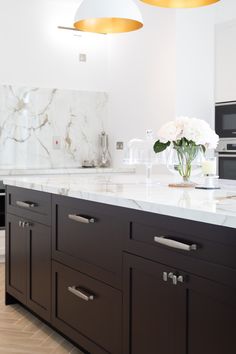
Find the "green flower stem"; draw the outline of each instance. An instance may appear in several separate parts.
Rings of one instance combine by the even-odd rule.
[[[197,145],[193,142],[183,138],[180,141],[172,143],[174,144],[174,149],[176,150],[178,158],[178,169],[179,173],[183,178],[184,181],[188,181],[191,175],[192,167],[192,163],[196,157],[200,150],[203,150],[202,146],[198,145]]]
[[[159,140],[155,142],[154,146],[153,148],[156,153],[159,153],[165,150],[172,144],[173,144],[173,148],[176,150],[178,158],[178,170],[179,174],[183,177],[184,181],[186,181],[190,178],[192,169],[192,163],[197,156],[199,152],[201,152],[205,153],[206,149],[207,148],[203,145],[198,145],[193,141],[189,140],[185,138],[181,138],[180,140],[174,141],[168,141],[164,143]]]

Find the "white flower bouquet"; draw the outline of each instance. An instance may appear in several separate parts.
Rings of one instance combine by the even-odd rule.
[[[211,149],[216,148],[219,138],[215,132],[206,121],[195,118],[183,117],[178,117],[175,121],[171,121],[162,126],[158,132],[158,139],[154,145],[154,152],[159,153],[170,147],[175,148],[178,158],[178,164],[177,168],[179,173],[183,178],[184,181],[188,181],[190,177],[192,168],[192,164],[199,152],[205,153],[206,149],[211,148]]]

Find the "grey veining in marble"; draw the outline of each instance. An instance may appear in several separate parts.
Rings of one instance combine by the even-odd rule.
[[[173,176],[166,176],[158,177],[160,183],[149,184],[145,183],[145,177],[134,174],[95,174],[93,175],[71,175],[43,177],[20,177],[4,178],[4,184],[32,189],[57,194],[123,207],[186,219],[228,227],[236,228],[236,182],[220,180],[221,190],[199,190],[192,188],[187,189],[181,188],[169,188],[167,183],[174,182]]]
[[[98,135],[104,128],[104,122],[107,116],[107,108],[108,96],[106,93],[51,89],[17,87],[9,86],[0,86],[0,167],[20,169],[25,168],[45,168],[68,167],[80,167],[83,160],[96,160],[98,156]],[[53,149],[53,137],[61,137],[61,149]]]

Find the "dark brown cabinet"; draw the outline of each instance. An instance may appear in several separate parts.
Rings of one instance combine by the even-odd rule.
[[[6,284],[6,298],[8,303],[17,300],[51,324],[56,329],[91,354],[236,354],[236,343],[234,337],[236,330],[236,240],[235,229],[143,212],[57,195],[8,186],[7,191]]]
[[[42,224],[36,221],[38,218],[38,213],[32,212],[29,207],[22,206],[22,210],[15,208],[9,210],[16,212],[16,216],[8,212],[7,216],[6,229],[7,233],[6,242],[6,292],[24,304],[38,315],[47,321],[50,321],[51,315],[51,227]],[[28,204],[30,199],[30,191],[25,195],[25,190],[19,188],[15,194],[15,187],[8,195],[8,201],[16,200],[22,201],[27,199]],[[40,200],[50,200],[50,196],[38,198],[38,191],[37,194],[37,203],[35,200],[35,205],[41,207]],[[24,218],[25,212],[32,218]],[[50,210],[50,202],[46,210]],[[44,213],[45,220],[49,219]],[[35,193],[32,194],[34,199]]]
[[[234,338],[236,331],[236,289],[234,288],[227,287],[212,281],[191,275],[188,275],[185,287],[186,295],[187,317],[187,354],[196,354],[200,353],[205,354],[221,354],[223,353],[232,354],[236,353],[236,343]]]
[[[185,327],[186,309],[184,295],[184,288],[172,286],[170,282],[163,281],[163,272],[171,273],[171,269],[160,264],[146,260],[142,258],[130,255],[124,255],[124,333],[125,343],[124,354],[155,354],[159,353],[164,354],[185,354]]]
[[[29,219],[36,221],[45,225],[51,225],[51,195],[48,193],[42,193],[42,192],[29,189],[14,187],[8,187],[7,190],[7,201],[6,199],[7,211],[8,213],[20,216],[24,218]]]
[[[122,338],[121,334],[122,316],[122,296],[121,292],[105,284],[90,277],[56,262],[53,262],[52,272],[53,274],[53,295],[54,303],[52,311],[52,321],[55,327],[67,335],[76,342],[83,346],[92,353],[97,354],[113,353],[114,354],[121,354]],[[92,339],[89,342],[88,338]]]
[[[51,316],[51,231],[49,227],[40,224],[34,223],[30,223],[30,224],[27,236],[28,257],[27,278],[27,306],[33,311],[39,315],[46,320],[49,321]]]
[[[234,335],[236,331],[236,289],[227,287],[206,279],[160,264],[133,255],[125,255],[124,259],[125,275],[124,289],[125,319],[125,354],[143,354],[147,352],[151,354],[161,353],[166,354],[234,354],[236,350]]]
[[[54,259],[80,271],[88,274],[117,288],[121,288],[122,258],[122,241],[124,236],[128,236],[129,232],[129,223],[121,218],[114,207],[61,196],[53,196],[53,242],[52,255]]]
[[[27,280],[27,235],[26,230],[19,226],[21,220],[19,217],[8,214],[7,216],[6,231],[7,229],[6,248],[6,261],[7,265],[6,270],[6,288],[7,292],[14,296],[18,300],[24,304],[26,304]]]

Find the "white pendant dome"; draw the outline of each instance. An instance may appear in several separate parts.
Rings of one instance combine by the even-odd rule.
[[[99,33],[118,33],[134,31],[143,27],[143,21],[141,13],[139,9],[135,3],[131,0],[83,0],[76,13],[74,27],[79,30],[83,31]]]

